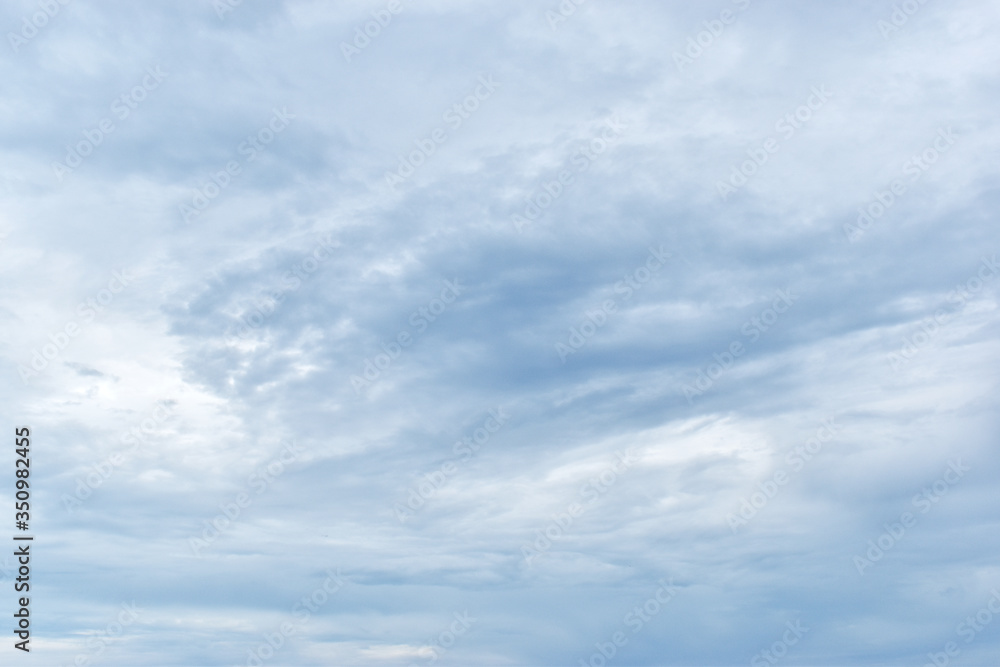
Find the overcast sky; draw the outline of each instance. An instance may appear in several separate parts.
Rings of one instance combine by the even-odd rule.
[[[4,664],[75,665],[892,665],[988,665],[1000,654],[1000,535],[997,371],[1000,354],[998,203],[1000,4],[986,0],[807,3],[771,0],[687,2],[385,0],[341,2],[17,0],[0,5],[0,95],[3,418],[13,448],[13,426],[32,426],[32,656],[4,647]],[[13,555],[1,565],[4,610],[13,613]],[[2,506],[13,513],[13,468],[5,467]]]

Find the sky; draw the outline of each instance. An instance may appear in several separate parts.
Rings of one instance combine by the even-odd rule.
[[[0,140],[1,412],[13,451],[15,427],[30,426],[31,656],[20,652],[8,627],[4,665],[571,665],[995,665],[1000,651],[1000,491],[998,202],[1000,5],[986,0],[837,2],[592,0],[158,1],[16,0],[0,5]],[[17,611],[13,548],[0,558],[4,613]],[[14,537],[14,454],[7,455],[0,497]]]

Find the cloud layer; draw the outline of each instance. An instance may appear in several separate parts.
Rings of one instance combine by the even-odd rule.
[[[10,2],[0,9],[7,36],[0,107],[5,205],[0,213],[5,423],[33,427],[34,647],[39,664],[178,665],[707,665],[986,664],[997,654],[997,472],[998,277],[996,67],[1000,11],[993,2],[787,4],[782,3],[413,2],[63,2]]]

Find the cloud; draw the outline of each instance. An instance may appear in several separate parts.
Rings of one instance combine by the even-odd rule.
[[[40,549],[33,581],[34,644],[48,664],[70,664],[78,655],[107,664],[600,664],[922,664],[955,640],[964,662],[986,662],[997,650],[989,630],[956,639],[955,627],[987,604],[1000,576],[990,562],[995,539],[997,284],[987,269],[1000,249],[995,216],[997,8],[979,0],[924,5],[901,20],[893,3],[787,7],[739,1],[718,5],[368,1],[341,8],[318,2],[91,3],[74,0],[0,60],[4,209],[0,216],[7,381],[1,390],[7,423],[33,427],[32,522]],[[919,498],[959,459],[971,468],[924,512]],[[43,8],[25,1],[3,7],[0,18],[15,35]],[[888,529],[894,543],[861,574],[855,564]],[[499,410],[510,418],[480,443],[476,435]],[[920,519],[897,539],[890,529],[906,511]],[[424,501],[404,523],[395,511],[415,494]],[[113,625],[124,603],[141,609],[133,623]],[[332,570],[346,583],[321,596]],[[664,580],[677,590],[652,605]],[[829,438],[816,435],[831,418],[839,427]],[[788,624],[809,629],[787,642]],[[617,452],[635,460],[615,471]]]

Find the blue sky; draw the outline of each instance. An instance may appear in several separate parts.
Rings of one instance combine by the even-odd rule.
[[[997,204],[999,6],[986,0],[814,3],[743,0],[708,2],[211,1],[153,2],[30,0],[3,4],[0,250],[4,423],[33,427],[33,661],[40,665],[917,665],[990,665],[1000,656],[997,407],[999,247]],[[0,570],[11,606],[12,556]]]

